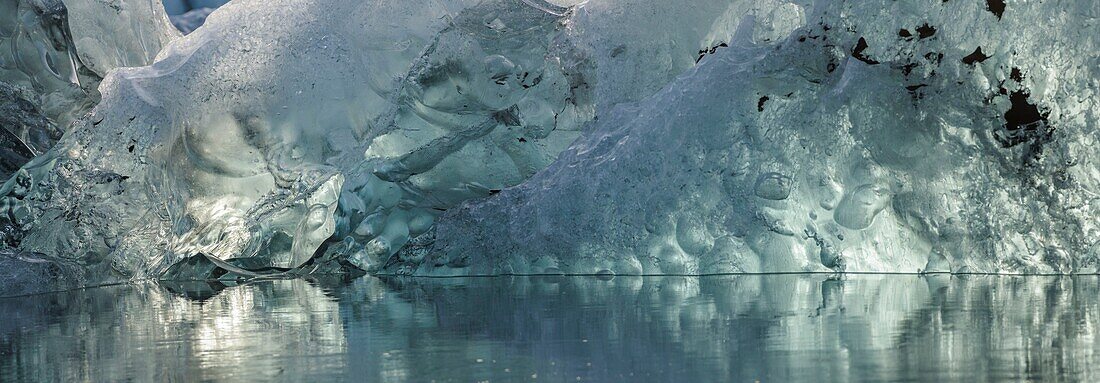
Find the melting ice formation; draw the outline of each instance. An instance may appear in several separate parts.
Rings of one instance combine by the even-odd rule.
[[[149,2],[128,2],[8,0],[0,28],[0,41],[15,48],[0,59],[5,164],[14,173],[1,189],[7,254],[0,261],[12,278],[47,274],[64,286],[153,277],[177,279],[235,278],[279,274],[371,272],[428,275],[527,273],[678,274],[813,271],[1092,273],[1100,256],[1100,82],[1100,3],[1077,1],[1020,2],[704,0],[689,6],[655,0],[592,0],[581,4],[534,0],[363,1],[335,0],[236,0],[212,13],[204,26],[182,38]]]

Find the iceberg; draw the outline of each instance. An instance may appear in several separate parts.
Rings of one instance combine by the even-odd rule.
[[[8,111],[1,163],[12,176],[0,188],[5,264],[31,274],[52,273],[76,285],[148,278],[229,279],[309,274],[358,273],[433,275],[546,274],[699,274],[744,272],[918,272],[1095,273],[1100,252],[1100,176],[1097,32],[1100,6],[1084,2],[1013,3],[1003,8],[965,2],[699,0],[691,5],[648,0],[445,0],[410,4],[385,1],[313,0],[235,0],[211,12],[202,27],[182,37],[159,6],[139,1],[106,8],[100,1],[9,1],[22,17],[0,19],[2,43],[23,48],[16,60],[0,56],[0,107]],[[1057,20],[1055,29],[1034,20]]]
[[[1096,273],[1100,254],[1100,152],[1097,148],[1100,73],[1098,5],[1090,2],[1018,3],[994,10],[976,2],[816,1],[802,26],[777,44],[761,41],[752,33],[740,33],[722,49],[716,49],[658,93],[636,104],[623,104],[604,116],[551,166],[519,186],[445,212],[434,227],[392,258],[383,273],[426,275],[533,274],[696,274],[746,272],[839,272]],[[1057,29],[1035,20],[1055,21]]]

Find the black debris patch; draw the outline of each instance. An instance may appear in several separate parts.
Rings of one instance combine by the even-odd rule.
[[[1037,157],[1041,152],[1041,145],[1050,141],[1054,129],[1050,125],[1047,118],[1049,112],[1043,113],[1037,105],[1029,101],[1029,93],[1023,90],[1012,92],[1009,96],[1011,106],[1009,110],[1005,112],[1004,117],[1005,123],[1002,130],[995,132],[994,137],[1005,149],[1026,143],[1030,145],[1032,157]]]
[[[767,96],[763,96],[759,98],[757,105],[758,112],[763,112],[764,110],[765,104],[770,98]]]
[[[1030,103],[1028,99],[1029,94],[1022,91],[1015,91],[1010,96],[1011,108],[1005,114],[1006,127],[1011,130],[1021,129],[1029,125],[1039,122],[1043,122],[1047,119],[1039,110],[1037,105]]]
[[[918,84],[914,85],[906,86],[906,89],[911,92],[914,92],[923,87],[925,87],[928,85],[926,84]]]
[[[706,55],[713,54],[720,48],[728,47],[728,44],[723,42],[715,46],[708,49],[701,50],[698,52],[698,56],[694,62],[699,63]]]
[[[974,52],[962,58],[962,62],[965,64],[972,65],[983,62],[991,57],[983,53],[981,48],[979,45]]]
[[[528,141],[523,137],[519,137],[518,140],[518,142],[522,143],[526,143]]]
[[[986,0],[987,6],[987,10],[994,14],[1000,21],[1006,8],[1006,4],[1004,0]]]
[[[937,31],[935,27],[930,26],[930,25],[926,23],[916,29],[919,39],[923,39],[928,38],[934,36]]]
[[[908,30],[903,28],[901,29],[900,29],[898,33],[899,37],[904,38],[909,38],[913,36],[911,32]]]
[[[865,39],[866,38],[861,37],[858,41],[852,52],[852,57],[870,65],[875,65],[880,63],[863,54],[863,52],[869,47]]]

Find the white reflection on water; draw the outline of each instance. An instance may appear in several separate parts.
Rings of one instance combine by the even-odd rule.
[[[0,300],[0,380],[141,380],[275,380],[416,381],[533,380],[646,381],[930,380],[1051,379],[1096,380],[1098,314],[1100,310],[1100,282],[1094,277],[901,276],[745,275],[702,277],[518,277],[438,279],[360,279],[350,282],[283,280],[224,288],[200,284],[184,286],[124,286]]]

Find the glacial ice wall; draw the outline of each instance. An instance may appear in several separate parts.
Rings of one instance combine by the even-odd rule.
[[[516,0],[427,2],[418,7],[390,2],[284,0],[280,2],[243,1],[231,3],[213,13],[204,28],[167,44],[152,65],[111,70],[100,84],[102,100],[90,114],[77,122],[53,150],[32,160],[0,189],[5,198],[7,243],[32,258],[74,266],[94,275],[125,279],[162,276],[166,271],[179,278],[215,278],[227,269],[242,274],[262,272],[336,272],[369,268],[427,229],[437,213],[469,198],[482,197],[519,182],[545,166],[574,139],[594,113],[585,76],[590,62],[572,41],[565,23],[570,10],[550,4]]]
[[[16,255],[0,257],[9,275],[47,274],[84,283],[151,277],[178,279],[232,278],[277,273],[373,272],[432,275],[523,273],[677,274],[812,271],[1095,272],[1100,176],[1097,121],[1099,5],[1073,1],[1044,2],[699,0],[691,4],[649,0],[449,0],[418,3],[334,0],[237,0],[218,9],[196,32],[180,38],[154,3],[125,2],[117,9],[95,1],[14,1],[22,19],[1,19],[3,43],[22,49],[15,60],[0,60],[1,95],[23,129],[50,132],[40,148],[13,156],[12,167],[34,156],[0,188],[4,242]]]
[[[603,114],[590,132],[573,144],[555,163],[520,186],[446,212],[432,229],[390,260],[384,272],[427,275],[540,273],[690,274],[732,272],[801,272],[806,271],[1092,273],[1100,266],[1100,149],[1100,94],[1100,3],[1075,1],[1013,2],[913,1],[817,1],[808,12],[807,24],[777,44],[768,44],[744,32],[649,99]]]

